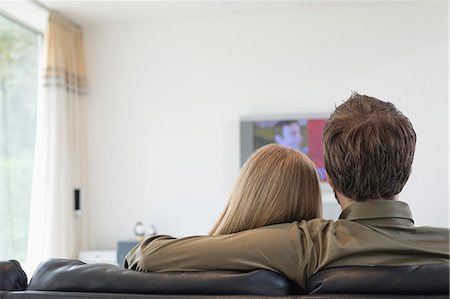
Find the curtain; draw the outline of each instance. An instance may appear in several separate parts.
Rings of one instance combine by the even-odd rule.
[[[31,268],[35,267],[39,262],[51,257],[76,258],[82,245],[82,236],[84,224],[84,215],[76,215],[74,211],[74,189],[80,189],[83,198],[85,180],[84,107],[86,88],[86,79],[82,30],[58,15],[50,14],[47,33],[44,35],[42,71],[43,77],[41,89],[38,96],[37,111],[36,143],[32,183],[27,265]]]

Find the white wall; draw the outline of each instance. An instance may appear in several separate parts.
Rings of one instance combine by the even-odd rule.
[[[271,12],[246,12],[207,17],[185,18],[107,25],[92,25],[85,27],[86,49],[91,88],[88,109],[89,172],[88,211],[83,217],[89,217],[89,248],[115,248],[116,240],[131,239],[133,226],[138,220],[155,225],[160,233],[178,236],[206,233],[222,209],[239,170],[239,119],[240,115],[267,114],[330,113],[336,104],[347,98],[352,90],[394,102],[412,121],[418,134],[417,150],[411,178],[400,198],[409,203],[418,225],[448,226],[448,120],[447,2],[399,2],[343,2],[293,3],[291,8],[275,9]]]

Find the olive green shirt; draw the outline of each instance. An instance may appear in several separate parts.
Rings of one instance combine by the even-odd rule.
[[[125,260],[125,267],[140,271],[166,272],[171,271],[236,270],[268,269],[282,273],[303,287],[311,276],[322,269],[344,266],[398,266],[449,263],[449,228],[415,227],[408,205],[404,202],[389,200],[375,200],[353,204],[344,210],[337,221],[319,219],[274,225],[227,235],[192,237],[178,239],[168,236],[156,236],[143,241],[129,252]]]

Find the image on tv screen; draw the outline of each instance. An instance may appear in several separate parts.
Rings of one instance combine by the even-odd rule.
[[[265,121],[253,121],[253,140],[254,150],[271,143],[275,143],[301,151],[305,154],[315,163],[319,177],[322,182],[326,181],[326,177],[324,165],[323,154],[322,134],[326,120],[324,119],[289,119],[291,120]]]

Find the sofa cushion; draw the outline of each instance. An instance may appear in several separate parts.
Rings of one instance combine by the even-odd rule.
[[[27,286],[27,282],[28,282],[26,273],[23,270],[19,262],[15,260],[9,260],[7,261],[0,261],[0,290],[7,291],[16,291],[25,290]]]
[[[449,264],[435,264],[435,265],[383,267],[382,266],[362,267],[346,267],[332,268],[320,271],[311,278],[308,284],[307,288],[308,294],[417,294],[449,294]]]
[[[153,273],[135,271],[108,264],[86,264],[80,261],[63,259],[52,259],[41,264],[35,272],[27,289],[31,291],[56,291],[126,293],[143,294],[223,295],[263,295],[280,296],[298,293],[298,289],[295,284],[280,274],[266,270],[259,270],[243,273],[217,271],[203,272],[187,272]]]

